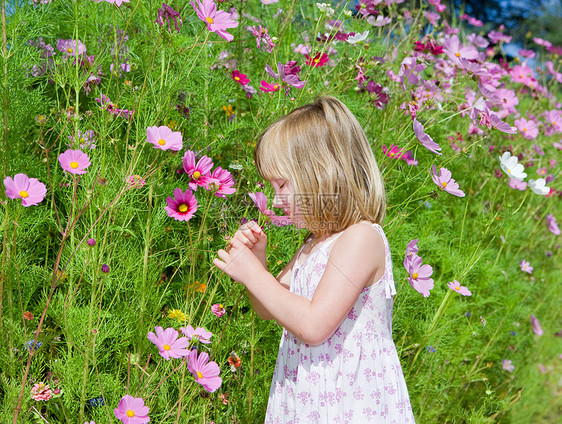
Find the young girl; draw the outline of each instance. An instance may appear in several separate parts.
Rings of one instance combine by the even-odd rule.
[[[259,174],[271,183],[275,191],[274,207],[282,208],[296,227],[308,229],[309,236],[292,259],[276,278],[267,271],[266,254],[267,238],[258,225],[244,226],[234,235],[227,250],[219,250],[213,264],[246,287],[255,312],[264,319],[274,319],[284,327],[266,413],[266,423],[414,423],[407,389],[392,336],[392,296],[395,292],[389,246],[381,226],[386,208],[383,181],[366,136],[356,118],[343,103],[332,97],[321,97],[316,102],[300,107],[267,128],[258,141],[255,151],[255,161]]]

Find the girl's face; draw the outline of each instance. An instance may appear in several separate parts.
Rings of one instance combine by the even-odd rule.
[[[293,208],[293,213],[291,213],[291,206],[295,200],[296,197],[291,184],[288,180],[281,178],[277,178],[269,181],[273,187],[275,192],[273,203],[273,208],[281,208],[286,216],[290,217],[293,224],[298,228],[303,228],[304,222],[298,208],[297,204],[295,202]]]

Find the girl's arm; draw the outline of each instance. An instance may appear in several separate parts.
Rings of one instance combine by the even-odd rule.
[[[219,259],[214,260],[215,265],[235,279],[245,285],[250,293],[272,317],[303,342],[313,345],[320,344],[332,335],[356,302],[363,288],[377,276],[383,275],[384,269],[385,250],[382,238],[374,228],[368,231],[365,225],[355,224],[347,229],[333,245],[325,271],[311,300],[291,292],[282,287],[272,275],[264,269],[260,262],[242,243],[234,242],[230,252],[219,251]]]

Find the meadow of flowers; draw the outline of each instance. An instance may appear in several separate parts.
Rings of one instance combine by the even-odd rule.
[[[212,260],[242,223],[255,219],[268,234],[268,269],[275,275],[288,262],[304,237],[280,211],[270,210],[272,187],[260,179],[252,163],[255,140],[270,122],[322,94],[334,95],[346,103],[364,126],[385,179],[388,203],[385,227],[391,246],[397,290],[394,307],[394,334],[417,423],[555,423],[562,409],[561,236],[562,46],[553,45],[541,34],[530,34],[515,60],[507,59],[503,46],[512,40],[506,29],[452,11],[445,1],[364,0],[329,4],[291,0],[203,0],[163,3],[135,0],[34,0],[3,9],[2,96],[0,276],[0,423],[262,423],[282,328],[255,316],[243,289],[214,268]]]

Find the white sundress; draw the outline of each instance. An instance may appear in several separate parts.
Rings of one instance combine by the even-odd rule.
[[[379,281],[363,289],[351,310],[332,336],[322,344],[314,346],[303,343],[284,328],[281,340],[267,407],[265,423],[272,424],[385,423],[392,424],[415,423],[407,389],[400,363],[392,337],[392,295],[396,293],[393,279],[391,255],[388,242],[382,228],[377,224],[372,224],[382,236],[385,247],[385,273]],[[296,264],[303,247],[299,251],[291,276],[290,291],[311,300],[325,268],[331,247],[340,234],[325,242],[300,265]]]

